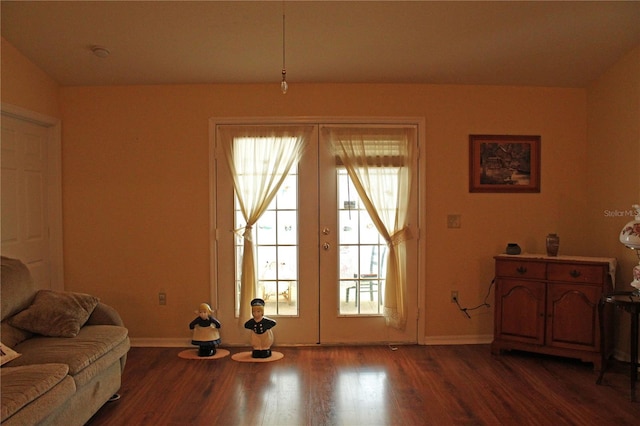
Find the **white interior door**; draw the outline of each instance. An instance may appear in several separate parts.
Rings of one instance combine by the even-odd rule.
[[[296,170],[282,187],[272,206],[255,226],[257,251],[258,296],[266,300],[265,314],[278,322],[274,332],[276,345],[341,343],[417,342],[417,241],[411,241],[408,246],[409,256],[409,315],[407,329],[400,331],[387,327],[382,313],[381,282],[385,244],[371,234],[357,245],[359,252],[353,263],[363,263],[353,283],[340,279],[340,267],[349,257],[339,257],[344,250],[339,229],[340,215],[363,214],[344,202],[347,187],[344,172],[339,169],[320,137],[318,125]],[[230,345],[248,344],[250,332],[242,327],[244,320],[237,318],[239,269],[238,260],[242,255],[241,239],[234,230],[242,226],[242,218],[234,207],[233,181],[226,160],[214,138],[212,147],[215,159],[212,187],[212,222],[215,238],[213,249],[214,255],[212,297],[216,317],[224,324],[223,342]],[[415,205],[410,217],[413,224],[418,223]],[[376,270],[375,278],[369,270]]]
[[[28,266],[38,288],[49,288],[51,284],[50,269],[48,211],[48,180],[47,143],[48,131],[45,127],[26,121],[2,115],[2,192],[2,255],[20,259]]]

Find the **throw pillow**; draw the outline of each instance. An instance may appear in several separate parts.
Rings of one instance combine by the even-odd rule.
[[[15,348],[19,344],[24,341],[32,337],[33,337],[33,333],[27,331],[13,326],[9,324],[8,319],[0,322],[0,337],[5,345],[11,348]]]
[[[8,362],[22,355],[18,353],[14,351],[14,350],[0,342],[0,365],[3,365]]]
[[[97,297],[81,293],[67,292],[60,292],[49,290],[40,290],[29,307],[10,318],[9,323],[14,326],[38,334],[51,337],[75,337],[86,322],[100,300]]]

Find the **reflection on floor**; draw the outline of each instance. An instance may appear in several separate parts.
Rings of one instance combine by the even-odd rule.
[[[493,356],[488,345],[410,346],[343,346],[279,347],[284,357],[274,363],[241,363],[227,357],[213,361],[186,360],[176,356],[183,348],[132,348],[128,355],[118,401],[105,404],[87,426],[174,425],[279,426],[323,425],[332,426],[471,425],[578,425],[582,426],[637,425],[640,414],[640,404],[630,402],[628,364],[609,371],[602,385],[595,385],[597,375],[591,364],[569,359],[514,352]],[[247,348],[229,348],[233,355]]]

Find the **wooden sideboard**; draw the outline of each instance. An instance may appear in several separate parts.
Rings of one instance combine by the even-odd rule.
[[[519,350],[580,359],[585,362],[593,362],[595,370],[600,370],[602,362],[598,304],[603,294],[613,291],[612,277],[615,273],[616,260],[612,258],[597,258],[570,256],[549,257],[544,255],[495,255],[495,302],[494,339],[491,346],[492,353],[499,354],[505,350]],[[607,325],[609,314],[605,311],[604,318]]]

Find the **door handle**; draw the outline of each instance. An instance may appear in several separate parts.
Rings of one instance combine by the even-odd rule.
[[[324,250],[327,251],[330,249],[330,244],[326,242],[325,242],[322,247],[323,247]]]
[[[329,235],[330,233],[330,231],[328,227],[324,227],[322,230],[322,234],[325,235]]]

